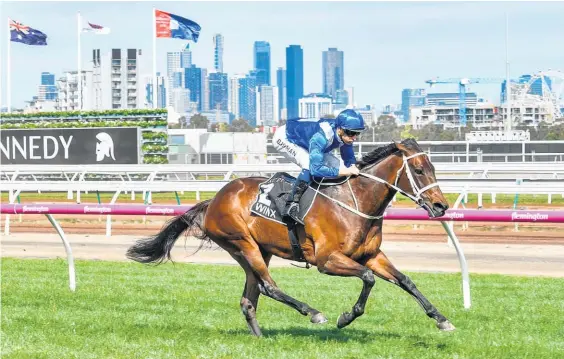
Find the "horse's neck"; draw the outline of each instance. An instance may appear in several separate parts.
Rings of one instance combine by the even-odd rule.
[[[366,211],[370,211],[374,215],[379,215],[384,212],[390,202],[397,191],[387,185],[366,177],[358,176],[357,181],[362,181],[363,187],[362,194],[360,198],[364,198],[363,205]],[[393,154],[384,159],[380,162],[367,170],[366,173],[384,180],[390,184],[395,184],[398,173],[397,173],[400,167],[401,157]],[[373,194],[373,196],[367,195],[368,193]],[[367,185],[366,183],[371,183]]]

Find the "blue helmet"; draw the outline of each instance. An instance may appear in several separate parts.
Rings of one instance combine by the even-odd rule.
[[[350,109],[346,109],[339,113],[336,119],[336,126],[348,130],[357,131],[361,131],[365,130],[364,120],[361,114],[354,110]]]

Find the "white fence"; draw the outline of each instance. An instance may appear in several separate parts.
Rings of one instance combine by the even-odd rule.
[[[199,164],[179,165],[167,164],[165,165],[93,165],[89,166],[71,165],[3,165],[0,169],[0,180],[11,181],[26,180],[39,181],[47,179],[59,179],[69,181],[80,181],[111,178],[126,181],[152,181],[160,179],[192,180],[202,176],[220,176],[225,179],[253,174],[266,175],[282,171],[292,173],[299,173],[299,167],[293,164],[251,164],[221,165]],[[438,179],[449,177],[524,179],[534,179],[538,178],[553,179],[564,178],[564,162],[537,162],[533,163],[434,163]]]
[[[10,203],[14,203],[15,198],[22,192],[68,192],[69,198],[73,198],[72,194],[76,192],[76,199],[79,204],[81,193],[97,191],[115,193],[111,203],[116,201],[120,193],[130,193],[134,200],[136,193],[142,194],[151,203],[151,193],[158,192],[172,193],[177,192],[196,192],[196,199],[200,199],[201,192],[217,192],[231,180],[227,180],[153,181],[124,181],[10,181],[0,183],[0,191],[8,191],[10,195]],[[453,193],[478,194],[478,206],[482,206],[482,197],[485,192],[491,194],[494,204],[496,194],[537,194],[549,196],[549,204],[553,195],[564,195],[564,180],[500,180],[483,178],[459,179],[451,178],[449,179],[439,179],[438,182],[443,193]]]

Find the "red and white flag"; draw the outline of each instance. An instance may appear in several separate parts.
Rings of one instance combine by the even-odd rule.
[[[87,23],[88,25],[83,28],[83,32],[92,32],[96,34],[109,34],[110,32],[110,28],[88,22]]]

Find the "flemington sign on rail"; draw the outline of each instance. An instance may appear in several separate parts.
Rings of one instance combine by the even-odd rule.
[[[120,128],[81,128],[13,129],[0,131],[0,161],[4,164],[18,164],[67,165],[78,164],[82,165],[95,164],[139,164],[140,144],[140,129],[136,127],[122,127]]]

